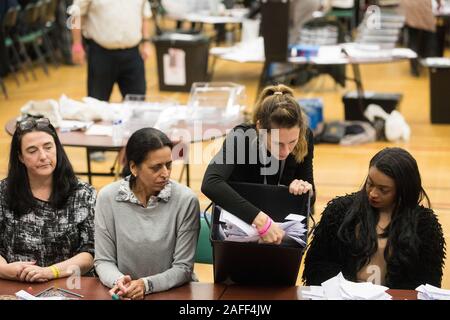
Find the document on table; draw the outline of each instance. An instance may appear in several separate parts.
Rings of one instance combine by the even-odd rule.
[[[421,300],[450,300],[450,290],[443,289],[427,284],[425,285],[421,285],[414,290],[418,291],[418,299]]]
[[[341,272],[338,275],[322,283],[321,286],[313,286],[309,287],[309,291],[305,290],[301,292],[304,298],[308,298],[314,300],[390,300],[393,298],[388,294],[386,293],[387,287],[374,284],[370,282],[352,282],[345,279]]]
[[[112,126],[110,125],[99,125],[93,124],[85,133],[86,135],[90,135],[107,136],[112,136]]]

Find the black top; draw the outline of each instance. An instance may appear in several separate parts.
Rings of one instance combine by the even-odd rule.
[[[329,202],[323,213],[319,224],[314,232],[314,237],[305,259],[305,266],[303,277],[306,285],[318,285],[342,272],[346,280],[356,281],[357,275],[357,263],[348,246],[338,239],[338,231],[355,198],[355,193],[341,197],[338,197]],[[412,290],[423,284],[429,284],[440,287],[442,278],[445,253],[445,242],[441,226],[432,210],[418,205],[415,210],[418,210],[418,216],[416,236],[419,242],[418,253],[410,259],[416,263],[407,263],[399,259],[398,250],[394,249],[387,262],[386,279],[386,286],[392,289],[407,289]]]
[[[308,129],[307,134],[308,153],[301,164],[296,161],[294,155],[290,154],[284,162],[274,158],[270,154],[259,141],[255,125],[241,124],[233,129],[227,136],[221,149],[213,159],[206,170],[201,189],[204,194],[215,203],[226,210],[238,215],[243,220],[250,224],[261,210],[243,198],[229,186],[228,181],[268,184],[289,186],[294,179],[300,179],[311,183],[314,189],[313,172],[313,155],[314,149],[312,132]]]

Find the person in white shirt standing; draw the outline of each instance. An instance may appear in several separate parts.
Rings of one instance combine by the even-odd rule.
[[[144,62],[149,56],[151,51],[150,42],[150,22],[151,12],[149,2],[145,0],[75,0],[68,13],[72,16],[73,22],[72,34],[73,38],[72,52],[73,62],[77,64],[83,64],[86,56],[88,64],[88,96],[105,101],[109,101],[114,84],[117,83],[123,98],[128,94],[138,94],[145,95],[146,91],[145,69]],[[83,47],[82,36],[86,39],[86,49]]]

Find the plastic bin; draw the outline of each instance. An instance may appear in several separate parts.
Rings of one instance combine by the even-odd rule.
[[[293,240],[284,240],[281,245],[235,242],[222,240],[219,229],[220,225],[219,217],[221,208],[214,206],[212,215],[211,236],[213,251],[214,282],[218,283],[258,285],[279,285],[290,286],[295,285],[305,248]],[[233,189],[250,202],[271,216],[277,222],[281,222],[291,213],[306,215],[306,225],[308,225],[310,206],[308,195],[295,196],[289,193],[288,188],[284,186],[264,185],[259,185],[247,183],[230,183]],[[307,236],[305,235],[304,241],[307,242]]]
[[[193,82],[203,82],[208,80],[208,62],[210,38],[207,35],[199,34],[166,33],[152,38],[156,49],[159,84],[160,91],[180,91],[189,92]]]
[[[345,120],[356,121],[369,121],[363,114],[368,105],[373,104],[379,105],[384,110],[388,113],[390,113],[397,108],[402,98],[402,94],[392,93],[382,93],[366,92],[364,93],[363,104],[364,110],[361,110],[359,103],[359,99],[356,90],[348,93],[343,96],[343,100],[345,111]]]
[[[449,105],[450,97],[449,85],[450,83],[450,66],[444,67],[430,67],[430,109],[431,123],[442,124],[450,124],[450,103]]]

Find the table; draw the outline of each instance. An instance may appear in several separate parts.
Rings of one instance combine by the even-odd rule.
[[[361,114],[364,114],[365,107],[364,104],[364,90],[360,68],[360,64],[371,64],[388,63],[402,61],[409,59],[417,58],[417,54],[412,50],[405,48],[397,48],[390,50],[385,50],[380,53],[369,55],[354,56],[347,50],[357,51],[353,43],[349,44],[342,44],[334,47],[340,47],[344,56],[337,56],[332,58],[328,57],[323,58],[319,57],[306,58],[304,57],[290,57],[286,58],[286,62],[302,67],[306,65],[351,65],[354,77],[346,77],[346,79],[355,83],[357,92],[358,104]],[[275,79],[282,75],[269,76],[268,72],[272,62],[265,59],[263,54],[255,54],[255,51],[263,52],[264,48],[262,39],[257,39],[261,43],[254,42],[252,48],[253,53],[250,53],[248,61],[242,58],[246,54],[245,49],[247,47],[242,44],[229,48],[211,48],[210,53],[215,58],[242,63],[250,62],[255,63],[263,63],[263,68],[259,79],[258,92],[260,92],[268,81]],[[299,70],[295,69],[281,75],[293,74]],[[212,66],[211,76],[214,73],[215,59]],[[236,52],[232,50],[242,50],[242,53]]]
[[[313,57],[309,58],[301,57],[287,57],[285,62],[297,65],[351,65],[353,69],[354,77],[347,79],[355,82],[359,91],[363,91],[361,76],[359,65],[364,64],[372,64],[387,63],[401,61],[408,59],[416,58],[418,56],[412,50],[405,48],[397,48],[392,50],[387,50],[372,56],[353,56],[346,53],[347,55],[330,58]],[[264,59],[264,54],[255,54],[255,51],[262,52],[264,51],[263,41],[257,40],[261,43],[252,43],[250,46],[251,53],[246,48],[247,46],[242,43],[232,47],[226,48],[211,48],[210,53],[214,57],[230,61],[242,63],[262,63],[264,64],[259,83],[260,90],[265,82],[269,80],[267,73],[271,62]],[[350,45],[348,44],[339,45],[343,51]],[[278,76],[273,76],[270,78],[275,78]],[[248,59],[244,58],[248,55]],[[231,52],[235,54],[230,55]],[[214,70],[210,73],[213,74]]]
[[[308,287],[304,286],[290,287],[272,287],[268,288],[266,287],[262,288],[257,286],[248,286],[228,285],[220,300],[297,300],[305,300],[302,296],[302,291],[307,291]],[[386,292],[393,297],[393,300],[417,300],[417,292],[414,290],[396,290],[390,289]]]
[[[163,292],[147,295],[145,300],[303,300],[302,295],[302,290],[308,290],[308,287],[295,286],[287,287],[272,287],[229,285],[214,283],[208,283],[192,282],[185,285]],[[51,286],[53,286],[69,290],[82,295],[84,300],[112,300],[108,293],[109,289],[103,285],[98,278],[88,277],[81,277],[80,282],[80,289],[67,288],[67,279],[60,279],[54,280],[41,284],[33,284],[14,281],[0,280],[0,295],[14,295],[16,291],[25,290],[31,286],[33,294],[36,294]],[[393,296],[393,300],[417,300],[417,292],[413,290],[390,290],[386,292]]]
[[[216,37],[216,43],[220,43],[224,39],[225,35],[225,25],[227,24],[240,25],[244,21],[245,17],[249,10],[245,8],[235,8],[231,9],[227,9],[223,14],[212,14],[206,10],[202,10],[197,12],[182,14],[177,14],[169,13],[165,15],[166,18],[174,20],[180,23],[183,21],[189,22],[193,25],[198,24],[201,26],[198,28],[201,32],[203,24],[211,24],[215,27],[217,32]]]
[[[208,141],[225,136],[230,129],[244,121],[244,116],[240,115],[232,121],[224,123],[219,121],[217,123],[199,122],[180,122],[177,126],[172,128],[170,132],[165,132],[175,144],[182,143],[187,146],[192,143]],[[92,172],[90,154],[96,151],[110,151],[119,152],[125,145],[118,146],[113,144],[112,137],[108,136],[101,136],[87,135],[81,131],[62,132],[57,128],[58,136],[63,146],[76,147],[84,148],[86,150],[87,172],[76,172],[77,175],[86,175],[90,184],[92,184],[92,176],[115,176],[114,169],[114,165],[111,169],[111,172]],[[184,163],[180,177],[180,181],[186,168],[186,185],[190,186],[190,171],[189,160],[186,161],[183,154],[178,155],[183,159]],[[5,129],[8,134],[13,135],[16,127],[16,118],[12,118],[5,124]],[[108,124],[101,121],[99,124]],[[186,150],[183,145],[182,151]]]
[[[242,9],[237,8],[235,9],[229,9],[225,11],[223,15],[211,14],[207,11],[200,11],[195,13],[179,14],[173,14],[169,13],[164,16],[170,19],[182,21],[186,21],[195,23],[216,24],[224,24],[228,23],[237,24],[242,23],[246,14],[247,14],[249,10],[244,8]]]
[[[90,277],[81,277],[80,282],[80,289],[69,288],[67,284],[67,279],[59,279],[50,281],[47,283],[26,283],[14,281],[0,280],[0,295],[12,295],[21,290],[27,290],[31,285],[32,289],[32,294],[36,294],[52,286],[65,289],[83,295],[83,300],[111,300],[111,297],[107,291],[111,290],[103,285],[98,278]],[[226,285],[218,284],[192,282],[185,285],[163,292],[146,295],[145,300],[218,300],[226,289]]]

